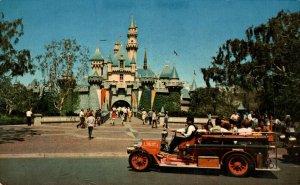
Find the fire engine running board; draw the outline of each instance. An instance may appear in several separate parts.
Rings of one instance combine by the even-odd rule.
[[[256,171],[280,171],[280,168],[279,167],[276,167],[272,168],[255,168]]]
[[[191,165],[177,164],[159,164],[160,167],[172,167],[187,168],[191,168],[206,169],[221,169],[220,165],[219,167],[200,167],[196,165],[193,165],[189,164]]]

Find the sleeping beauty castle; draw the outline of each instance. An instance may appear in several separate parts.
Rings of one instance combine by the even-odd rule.
[[[80,80],[75,90],[79,95],[80,101],[78,111],[82,108],[86,109],[90,108],[94,110],[98,109],[99,107],[104,111],[110,110],[113,107],[131,107],[135,111],[142,107],[141,103],[141,99],[144,93],[147,106],[151,108],[155,107],[157,96],[168,96],[172,93],[176,92],[181,94],[181,99],[188,98],[188,92],[182,92],[183,88],[183,83],[179,77],[175,66],[166,65],[162,66],[162,72],[158,75],[155,74],[148,65],[146,49],[144,49],[142,66],[139,66],[138,55],[139,46],[138,41],[138,28],[132,15],[127,34],[127,43],[123,46],[122,41],[116,42],[114,45],[112,53],[108,58],[104,58],[99,48],[96,48],[94,53],[90,58],[92,71],[90,75]]]

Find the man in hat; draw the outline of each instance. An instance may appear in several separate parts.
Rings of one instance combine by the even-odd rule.
[[[169,153],[173,153],[175,148],[181,143],[181,142],[190,140],[195,135],[193,134],[197,131],[197,127],[194,124],[194,117],[192,116],[188,116],[186,120],[187,126],[184,128],[176,130],[176,133],[178,133],[181,135],[175,135],[170,144]]]

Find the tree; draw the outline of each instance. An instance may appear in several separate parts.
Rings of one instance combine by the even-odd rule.
[[[261,109],[272,111],[277,110],[278,113],[284,114],[289,113],[295,116],[299,115],[296,110],[300,110],[299,98],[300,82],[300,53],[300,37],[299,33],[300,25],[300,12],[292,13],[280,11],[276,17],[270,19],[267,24],[262,24],[256,27],[249,27],[246,31],[246,39],[231,39],[226,41],[219,49],[216,56],[212,57],[212,67],[202,69],[203,77],[209,87],[211,79],[218,84],[227,88],[240,88],[246,92],[250,92],[255,91],[260,99]],[[297,107],[291,110],[290,106]]]
[[[151,108],[150,97],[149,97],[151,93],[151,90],[150,90],[146,88],[147,89],[143,89],[141,97],[139,104],[139,108],[140,110],[142,109],[149,110]]]
[[[170,113],[174,112],[178,112],[181,110],[180,93],[181,92],[171,92],[167,94],[165,94],[157,93],[155,97],[152,109],[156,111],[160,111],[163,106],[164,108],[164,110],[169,112]],[[145,108],[143,109],[149,110],[151,107],[151,102],[150,104],[151,99],[150,98],[151,92],[152,91],[146,88],[143,91],[139,105],[139,109]]]
[[[4,105],[5,114],[12,115],[10,114],[14,111],[20,112],[24,112],[34,106],[36,102],[36,98],[32,91],[28,89],[23,85],[19,83],[13,84],[11,83],[11,79],[8,77],[1,77],[0,80],[0,104]]]
[[[0,102],[2,109],[6,114],[10,115],[14,111],[20,112],[25,111],[33,106],[34,102],[34,97],[32,91],[28,90],[25,86],[19,83],[13,84],[11,82],[12,77],[22,75],[29,72],[33,74],[34,72],[34,66],[32,63],[30,52],[28,49],[18,50],[14,47],[19,43],[20,37],[24,34],[23,29],[23,24],[22,19],[18,19],[13,21],[4,21],[4,16],[2,13],[0,24],[0,88]]]
[[[87,73],[88,69],[87,63],[88,59],[88,49],[78,44],[75,39],[64,39],[60,41],[53,41],[45,47],[46,53],[42,55],[37,56],[44,79],[44,81],[48,88],[49,88],[50,94],[49,94],[53,101],[54,106],[60,114],[63,113],[63,108],[64,110],[66,100],[70,97],[74,97],[74,89],[77,81]],[[75,99],[74,102],[78,102]]]
[[[181,111],[180,92],[170,92],[169,95],[166,96],[166,103],[164,109],[170,113],[174,112],[178,112]]]
[[[74,91],[67,96],[63,105],[62,112],[63,112],[67,115],[73,115],[75,110],[77,110],[80,103],[79,93]]]
[[[153,110],[160,112],[162,107],[164,107],[164,109],[166,108],[167,96],[165,94],[161,93],[156,93],[155,99],[154,101]]]
[[[22,19],[16,19],[18,20],[10,21],[0,21],[0,57],[0,76],[6,75],[7,76],[15,76],[22,75],[29,72],[34,74],[34,67],[32,63],[30,52],[28,49],[18,50],[15,47],[19,42],[21,36],[24,34],[23,29],[23,24]],[[5,19],[3,13],[1,19]]]
[[[59,114],[58,110],[54,107],[54,100],[52,96],[52,93],[48,92],[44,92],[41,97],[39,97],[37,104],[34,108],[33,111],[34,112],[40,113],[44,115],[55,116],[59,115]]]
[[[232,107],[232,94],[224,91],[219,90],[218,88],[211,88],[207,87],[205,88],[198,88],[193,92],[190,94],[191,98],[190,112],[193,114],[198,115],[206,115],[207,113],[218,114],[226,114],[226,112],[235,110],[233,105]]]

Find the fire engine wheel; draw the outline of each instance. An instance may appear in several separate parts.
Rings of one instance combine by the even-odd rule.
[[[129,156],[129,161],[130,167],[134,169],[136,171],[145,171],[149,168],[150,164],[150,159],[149,155],[145,152],[141,151],[137,151],[133,153]]]
[[[248,157],[244,155],[240,154],[233,154],[226,158],[226,159],[225,163],[227,171],[230,174],[228,175],[240,177],[247,176],[250,172],[252,169],[252,164]]]

